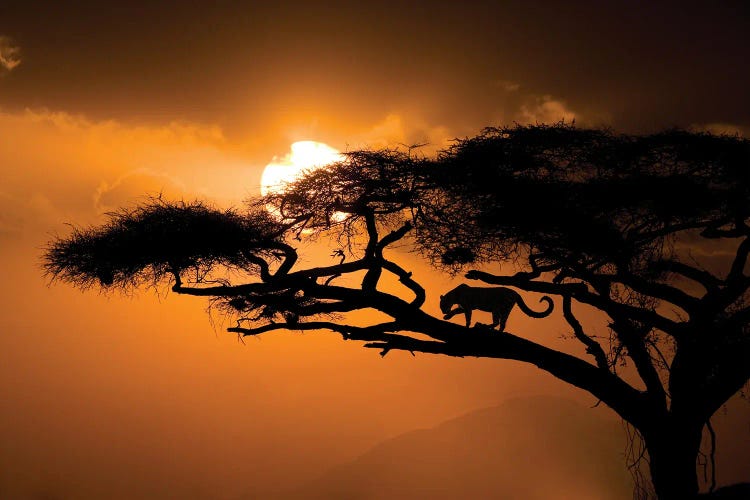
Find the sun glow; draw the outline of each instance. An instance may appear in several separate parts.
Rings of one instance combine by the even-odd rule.
[[[298,179],[305,173],[343,159],[343,155],[335,149],[323,143],[314,141],[299,141],[292,144],[290,153],[280,159],[275,157],[273,161],[266,166],[262,174],[260,190],[263,196],[272,193],[279,193],[284,191],[286,185]]]

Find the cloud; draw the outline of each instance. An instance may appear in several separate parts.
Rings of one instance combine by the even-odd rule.
[[[514,92],[518,91],[522,86],[518,83],[513,81],[500,79],[495,81],[494,84],[497,87],[507,92]]]
[[[520,110],[517,116],[517,121],[523,124],[534,123],[556,123],[562,120],[569,122],[579,118],[576,112],[567,107],[564,101],[555,99],[548,95],[543,96],[534,98],[532,102],[521,105]]]
[[[12,39],[4,35],[0,35],[0,72],[7,71],[11,71],[21,63],[20,52],[20,48],[14,43]]]
[[[93,196],[94,207],[98,213],[104,213],[142,201],[149,197],[161,197],[165,199],[184,199],[191,198],[194,193],[190,193],[180,181],[162,172],[154,171],[144,168],[127,172],[112,182],[104,179],[97,188]]]
[[[38,110],[21,112],[0,112],[0,238],[12,238],[27,235],[41,238],[47,233],[63,230],[65,221],[84,225],[99,222],[103,212],[143,201],[145,196],[162,194],[168,198],[202,198],[221,206],[238,206],[252,194],[258,194],[262,162],[252,156],[240,145],[227,141],[218,127],[191,123],[178,123],[144,126],[127,125],[116,121],[95,121],[66,113]]]
[[[446,147],[449,141],[455,137],[446,126],[432,125],[418,118],[406,119],[400,113],[390,113],[369,128],[356,135],[350,149],[396,147],[408,147],[416,145],[424,145],[419,151],[427,154]]]

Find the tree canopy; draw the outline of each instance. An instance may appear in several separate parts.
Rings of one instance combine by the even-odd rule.
[[[237,317],[230,331],[251,336],[277,330],[331,330],[385,354],[392,350],[519,360],[532,364],[602,400],[637,430],[645,443],[654,490],[660,499],[687,498],[699,492],[695,465],[702,434],[712,415],[750,380],[750,278],[747,273],[750,236],[750,140],[673,129],[650,135],[627,135],[604,129],[585,129],[563,124],[488,128],[475,137],[458,140],[434,157],[393,149],[352,151],[341,161],[309,173],[283,191],[249,201],[245,211],[215,209],[201,202],[173,202],[155,199],[136,208],[113,212],[103,226],[75,229],[74,234],[51,241],[43,259],[50,277],[86,288],[97,284],[105,289],[167,284],[178,294],[205,296]],[[462,273],[470,280],[556,296],[574,339],[585,347],[585,359],[527,340],[527,335],[459,325],[431,315],[423,309],[427,293],[389,248],[396,244],[425,257],[439,272]],[[328,237],[339,243],[338,262],[327,266],[299,268],[297,241]],[[606,313],[610,338],[595,337],[576,313],[582,304]],[[388,317],[368,325],[349,324],[346,312],[373,308]],[[394,275],[409,295],[388,293],[378,286],[384,272]],[[635,368],[643,387],[632,386],[617,371],[624,362]],[[510,263],[516,272],[504,275],[487,273],[487,264]]]

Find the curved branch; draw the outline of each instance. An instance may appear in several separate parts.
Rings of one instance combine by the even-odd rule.
[[[298,255],[295,249],[289,245],[282,243],[277,243],[273,246],[280,250],[284,253],[284,260],[275,273],[272,278],[276,279],[282,276],[287,275],[298,259]]]
[[[690,314],[700,305],[700,299],[686,293],[678,288],[661,283],[643,279],[629,272],[625,272],[621,270],[610,280],[610,283],[618,282],[630,288],[640,294],[648,296],[674,304]]]
[[[730,269],[725,280],[723,282],[723,287],[713,290],[701,299],[701,306],[703,306],[703,319],[722,315],[726,313],[726,309],[744,294],[745,294],[750,286],[750,278],[744,274],[744,269],[747,265],[750,254],[750,237],[747,237],[739,244]],[[732,316],[736,317],[737,313]],[[735,321],[730,318],[730,321]]]
[[[407,222],[402,225],[402,227],[389,233],[389,234],[385,236],[378,242],[376,246],[376,250],[382,254],[383,249],[387,246],[403,238],[413,227],[411,223],[407,221]]]
[[[750,237],[743,240],[738,246],[735,257],[725,282],[726,284],[720,295],[720,304],[724,307],[728,306],[736,300],[747,291],[750,286],[750,278],[744,274],[744,270],[747,265],[750,252]]]
[[[369,263],[369,268],[362,281],[361,286],[363,290],[375,290],[378,281],[382,273],[382,269],[378,261],[378,234],[376,224],[375,215],[371,210],[367,210],[364,215],[368,237],[368,242],[365,251],[365,258]]]
[[[527,291],[559,295],[571,295],[577,298],[581,295],[588,292],[588,287],[582,283],[554,283],[538,281],[532,281],[532,279],[538,276],[536,273],[522,272],[517,273],[511,276],[504,276],[494,275],[483,271],[471,270],[464,274],[466,278],[472,280],[479,280],[488,284],[507,286],[513,286]]]
[[[563,315],[573,330],[575,336],[579,340],[586,346],[586,352],[594,357],[598,367],[603,370],[609,372],[609,364],[605,353],[600,344],[587,335],[585,333],[582,326],[578,320],[574,315],[572,311],[572,299],[569,294],[563,297]]]
[[[382,267],[399,277],[399,281],[415,293],[415,297],[410,304],[414,307],[419,308],[423,305],[426,299],[426,293],[423,287],[412,278],[412,273],[405,270],[393,262],[384,260],[382,262]]]
[[[269,266],[268,262],[264,259],[248,252],[246,252],[245,257],[249,262],[251,262],[259,267],[259,275],[262,281],[268,281],[273,277],[270,273]]]
[[[709,292],[718,290],[723,281],[709,272],[701,269],[696,268],[679,261],[665,259],[652,263],[653,270],[672,272],[679,274],[701,285]]]
[[[295,249],[291,246],[284,243],[275,242],[268,245],[269,250],[275,249],[280,250],[283,254],[283,261],[279,267],[273,275],[270,272],[270,267],[267,261],[261,257],[254,254],[248,251],[243,253],[246,259],[259,267],[259,274],[262,281],[266,282],[287,275],[298,259],[298,255]]]
[[[654,401],[658,408],[666,409],[667,394],[651,355],[646,346],[644,329],[632,321],[626,316],[615,315],[610,326],[627,350],[627,354],[633,362],[639,376],[646,386],[648,396]]]

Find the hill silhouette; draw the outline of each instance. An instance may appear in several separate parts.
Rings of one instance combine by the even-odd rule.
[[[288,500],[317,499],[449,499],[462,498],[485,499],[495,498],[532,500],[537,499],[624,500],[632,498],[632,481],[624,465],[625,436],[620,421],[603,409],[592,409],[565,399],[539,396],[509,400],[498,406],[478,410],[445,422],[432,429],[414,430],[383,442],[351,462],[338,466],[306,485],[279,494],[273,498]]]

